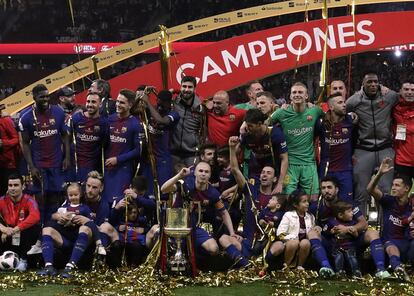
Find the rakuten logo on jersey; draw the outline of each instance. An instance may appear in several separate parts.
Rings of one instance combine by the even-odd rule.
[[[46,130],[34,131],[34,136],[41,138],[44,138],[52,136],[58,134],[58,130],[56,129],[52,129],[54,130]]]
[[[126,143],[127,141],[127,139],[126,138],[113,135],[110,135],[110,138],[111,142],[116,143]]]

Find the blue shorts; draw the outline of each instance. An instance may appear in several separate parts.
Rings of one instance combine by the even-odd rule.
[[[339,187],[338,195],[342,200],[350,202],[353,202],[353,172],[351,171],[340,171],[336,172],[328,172],[328,174],[326,175],[336,178],[338,182],[338,189]]]
[[[41,168],[40,171],[42,178],[41,182],[34,179],[33,184],[28,186],[28,191],[32,193],[32,194],[36,194],[42,192],[42,184],[43,186],[43,192],[63,192],[64,175],[61,168]]]
[[[128,164],[109,170],[105,170],[104,183],[104,194],[103,192],[104,199],[107,203],[111,204],[117,197],[122,196],[125,189],[129,188],[133,175],[132,166]]]
[[[321,242],[328,256],[332,256],[336,243],[334,237],[329,235],[323,235],[322,233],[321,238]],[[367,246],[367,243],[365,243],[365,232],[361,232],[352,242],[353,245],[357,251],[358,254],[364,252]]]
[[[78,237],[79,233],[79,226],[65,226],[56,222],[57,221],[51,220],[44,226],[46,227],[50,227],[57,231],[60,235],[69,241],[73,243],[75,243]]]
[[[208,240],[212,238],[208,233],[208,232],[203,229],[199,227],[197,227],[195,233],[195,246],[196,250],[198,250],[203,247],[201,245]]]
[[[172,160],[170,159],[168,160],[157,160],[157,166],[158,182],[160,187],[168,180],[173,176],[173,171]]]
[[[172,161],[170,160],[158,160],[156,163],[156,168],[159,188],[168,180],[173,176]],[[153,176],[151,168],[149,163],[144,163],[143,162],[141,171],[142,175],[146,177],[148,184],[147,182],[148,188],[147,193],[150,195],[154,194],[154,189]],[[168,194],[161,194],[161,199],[164,200],[168,200]]]
[[[77,180],[76,170],[73,166],[65,171],[63,171],[64,181],[65,182],[76,182]]]
[[[241,243],[242,248],[241,252],[243,257],[246,258],[246,259],[251,257],[253,253],[252,246],[252,241],[251,241],[247,239],[243,239]]]

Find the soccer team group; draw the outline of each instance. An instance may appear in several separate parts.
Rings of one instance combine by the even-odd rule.
[[[28,256],[43,256],[44,266],[37,275],[71,277],[82,261],[98,256],[112,267],[119,266],[124,258],[129,266],[140,265],[161,235],[157,213],[160,203],[172,207],[189,207],[194,249],[197,259],[225,254],[233,263],[231,268],[247,268],[252,258],[264,252],[263,239],[271,240],[263,256],[270,267],[283,260],[283,268],[304,270],[310,258],[319,264],[319,275],[325,278],[341,275],[361,276],[360,257],[368,249],[378,278],[388,278],[392,270],[401,280],[410,281],[405,267],[414,262],[414,213],[410,196],[414,171],[414,82],[404,81],[398,93],[381,85],[375,71],[369,71],[363,76],[361,89],[348,98],[344,81],[333,80],[326,101],[319,106],[312,104],[305,84],[296,81],[291,87],[289,103],[278,105],[272,94],[264,90],[259,81],[253,81],[246,86],[248,102],[230,106],[227,91],[217,91],[211,99],[203,101],[196,93],[196,78],[189,76],[183,77],[180,90],[174,93],[166,90],[157,93],[150,87],[140,86],[136,91],[122,89],[116,99],[111,99],[109,82],[99,79],[94,81],[89,88],[85,106],[75,106],[73,89],[65,86],[58,91],[56,104],[52,104],[48,89],[43,85],[36,85],[32,90],[34,105],[22,110],[16,121],[4,114],[0,119],[2,155],[0,161],[9,163],[1,171],[0,226],[1,237],[0,252],[12,250],[21,257],[15,269],[22,271],[28,269]],[[366,217],[368,204],[374,200],[380,212],[381,231],[369,228]],[[58,272],[56,262],[64,257],[55,254],[66,254],[68,258],[62,271]],[[150,89],[156,96],[156,104],[151,103]]]

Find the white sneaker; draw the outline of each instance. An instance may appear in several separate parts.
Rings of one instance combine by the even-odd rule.
[[[102,244],[98,245],[97,246],[96,251],[98,255],[105,256],[107,255],[105,248]]]
[[[27,255],[31,255],[40,254],[42,253],[41,244],[40,240],[39,242],[38,240],[34,246],[33,244],[31,248],[27,253]]]
[[[20,271],[18,272],[23,272],[27,270],[27,260],[21,259],[18,264],[16,268],[16,270]]]

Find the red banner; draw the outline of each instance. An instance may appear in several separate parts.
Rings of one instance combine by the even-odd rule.
[[[26,43],[4,44],[0,44],[0,55],[16,55],[49,54],[86,54],[93,55],[110,49],[122,43],[117,43],[113,42],[111,43]],[[177,42],[173,44],[173,52],[183,52],[190,49],[194,49],[208,45],[214,42]],[[154,48],[145,52],[148,53],[158,53],[160,49]]]
[[[283,72],[296,67],[298,53],[300,57],[297,67],[321,61],[324,43],[325,27],[325,20],[307,22],[274,28],[224,40],[195,50],[182,53],[171,58],[170,77],[170,87],[179,88],[179,82],[183,74],[198,77],[197,93],[204,97],[210,97],[220,89],[229,90],[240,86],[251,80],[263,78],[274,74]],[[353,53],[370,51],[386,47],[414,42],[414,35],[411,28],[414,12],[408,11],[359,15],[355,16],[355,28],[350,16],[330,18],[328,30],[328,58],[335,58]],[[137,85],[144,84],[153,85],[160,89],[161,84],[160,62],[154,62],[119,76],[111,80],[112,96],[116,98],[118,91],[122,88],[136,89]]]

